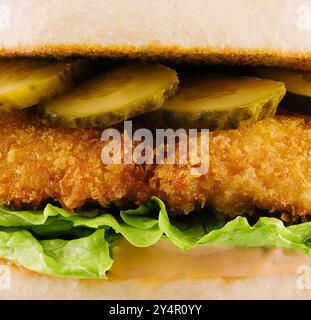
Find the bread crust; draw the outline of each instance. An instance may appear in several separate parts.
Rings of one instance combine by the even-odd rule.
[[[100,57],[112,59],[126,59],[161,60],[176,63],[186,63],[201,64],[199,63],[214,64],[243,65],[260,65],[306,71],[311,70],[311,53],[289,52],[284,52],[277,50],[237,49],[233,48],[221,48],[213,47],[205,48],[199,47],[189,48],[185,48],[178,46],[168,46],[152,45],[139,47],[135,46],[122,46],[116,45],[112,46],[83,44],[76,45],[60,44],[47,44],[43,45],[10,47],[0,50],[0,56],[5,57],[45,57],[63,58],[75,56],[84,57]]]

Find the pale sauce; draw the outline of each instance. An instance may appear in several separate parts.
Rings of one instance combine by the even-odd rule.
[[[112,268],[108,273],[108,278],[121,280],[125,279],[148,280],[167,280],[196,279],[228,277],[240,277],[255,276],[287,272],[296,272],[298,265],[307,265],[311,267],[311,259],[303,254],[295,252],[278,249],[248,248],[225,248],[206,246],[202,246],[185,252],[180,250],[168,241],[163,240],[159,243],[148,248],[136,248],[123,239],[118,242],[114,252],[114,263]]]

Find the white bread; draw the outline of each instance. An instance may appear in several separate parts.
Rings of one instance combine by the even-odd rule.
[[[2,11],[9,15],[9,19],[3,21],[5,25],[0,25],[1,55],[96,55],[114,57],[143,57],[185,59],[210,62],[220,62],[275,65],[292,68],[311,70],[311,7],[311,2],[307,0],[262,0],[258,1],[248,0],[131,0],[45,0],[3,0],[0,7],[0,19]]]
[[[297,289],[296,284],[297,275],[288,273],[245,278],[194,280],[170,281],[157,281],[143,282],[131,280],[118,281],[114,280],[72,280],[49,277],[31,272],[21,268],[11,267],[11,289],[0,289],[0,299],[40,299],[45,300],[62,299],[66,300],[87,299],[121,300],[126,299],[172,299],[176,300],[191,299],[271,299],[311,299],[311,289]]]

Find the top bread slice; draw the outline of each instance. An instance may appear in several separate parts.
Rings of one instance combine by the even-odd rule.
[[[86,55],[112,57],[171,59],[175,61],[186,60],[210,63],[225,63],[275,66],[305,70],[311,70],[311,0],[304,0],[156,0],[45,0],[5,0],[0,2],[0,55],[5,56],[59,56]]]

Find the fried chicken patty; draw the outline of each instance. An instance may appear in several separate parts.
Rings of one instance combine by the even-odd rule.
[[[74,209],[81,206],[89,199],[100,201],[117,202],[128,201],[132,202],[136,199],[148,201],[151,195],[147,193],[148,188],[145,181],[146,173],[144,168],[129,164],[104,165],[101,159],[101,151],[104,145],[100,140],[101,130],[70,129],[58,127],[54,128],[43,120],[35,120],[27,112],[17,112],[15,113],[4,113],[0,115],[0,202],[19,208],[29,207],[36,208],[43,202],[52,199],[61,203],[65,209]]]
[[[190,170],[189,165],[158,165],[155,170],[149,183],[154,193],[160,197],[174,210],[180,213],[187,213],[194,210],[196,206],[202,207],[207,204],[223,213],[233,216],[245,213],[250,213],[259,208],[273,212],[287,213],[299,216],[311,214],[311,119],[278,117],[261,121],[247,127],[236,130],[220,131],[211,133],[209,147],[210,153],[208,174],[197,177],[189,174]]]
[[[149,166],[130,164],[117,164],[105,165],[101,160],[101,151],[104,143],[100,141],[101,131],[92,129],[72,129],[52,126],[45,121],[33,119],[27,112],[0,114],[0,202],[18,208],[30,207],[34,208],[51,199],[60,202],[64,208],[72,210],[81,206],[89,199],[102,202],[114,202],[118,204],[129,203],[141,203],[149,200],[151,195],[157,195],[166,202],[172,214],[192,212],[197,206],[202,207],[207,204],[226,214],[233,216],[260,209],[296,215],[311,215],[311,121],[306,119],[283,117],[264,120],[239,130],[218,131],[210,134],[210,145],[209,172],[201,176],[190,175],[190,165],[172,165],[168,164]]]

